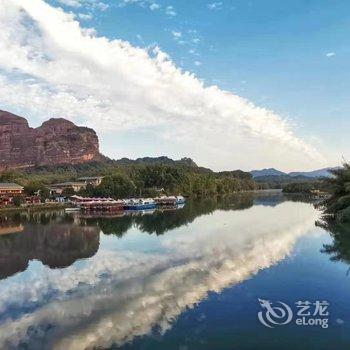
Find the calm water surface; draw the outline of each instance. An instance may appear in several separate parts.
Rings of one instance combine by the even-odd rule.
[[[188,202],[184,208],[101,218],[85,217],[77,213],[51,212],[4,217],[0,219],[0,349],[164,349],[168,350],[235,349],[350,349],[350,231],[335,231],[331,234],[314,223],[320,215],[307,200],[287,198],[278,193],[241,194],[231,198]],[[311,326],[298,326],[295,322],[298,301],[328,301],[329,327]],[[284,302],[293,311],[293,320],[287,324],[273,324],[271,329],[260,323],[257,314],[268,315],[257,299],[268,300],[275,306],[281,306],[278,301]]]

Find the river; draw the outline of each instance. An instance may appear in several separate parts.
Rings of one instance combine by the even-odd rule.
[[[113,217],[97,217],[59,211],[14,215],[0,219],[0,349],[124,349],[165,350],[292,349],[350,349],[350,286],[348,273],[350,260],[350,234],[329,232],[315,223],[321,216],[310,200],[300,197],[288,197],[276,192],[240,194],[222,199],[191,200],[183,208],[124,214]]]

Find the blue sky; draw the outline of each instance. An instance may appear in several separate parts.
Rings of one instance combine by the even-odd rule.
[[[73,13],[82,28],[94,28],[97,37],[105,37],[109,40],[120,39],[129,43],[133,47],[148,48],[159,47],[161,51],[167,53],[175,66],[192,73],[207,86],[215,85],[224,90],[244,98],[255,105],[272,111],[291,126],[296,137],[309,144],[322,154],[323,160],[309,162],[311,167],[334,165],[341,162],[341,156],[350,157],[350,143],[347,133],[350,125],[349,110],[349,98],[350,84],[348,64],[350,60],[348,40],[350,33],[350,3],[346,1],[312,1],[290,0],[242,1],[124,0],[59,0],[46,2],[55,7],[60,7],[67,13]],[[208,166],[223,168],[223,164],[214,164],[215,154],[210,157],[201,156],[199,150],[192,152],[188,145],[175,148],[157,138],[144,127],[135,126],[118,133],[119,143],[114,143],[115,135],[101,130],[101,145],[107,154],[113,156],[126,156],[159,155],[164,151],[175,157],[186,155],[196,157]],[[264,162],[235,162],[242,168],[265,166],[281,167],[285,169],[306,168],[308,163],[307,159],[279,166],[280,158],[278,154]],[[36,113],[32,109],[28,112],[35,125],[42,120],[43,111]],[[252,145],[247,145],[247,152],[251,152]],[[77,120],[86,121],[78,115]],[[121,152],[112,151],[117,147]],[[89,125],[94,126],[90,119]]]
[[[185,1],[158,1],[160,9],[151,11],[147,5],[141,6],[142,1],[121,7],[116,6],[117,1],[105,1],[111,7],[90,22],[99,33],[111,38],[120,38],[128,41],[137,46],[157,44],[170,55],[177,64],[195,73],[208,84],[215,84],[226,90],[233,91],[244,97],[294,120],[301,127],[300,132],[307,136],[312,133],[331,142],[339,142],[339,133],[343,134],[345,128],[350,128],[350,106],[349,102],[350,80],[350,48],[348,43],[350,34],[350,3],[346,1],[267,0],[263,1],[220,1],[214,2],[197,0]],[[177,16],[167,16],[161,9],[172,5]],[[333,125],[330,134],[330,121],[335,119],[337,125]],[[174,38],[173,32],[181,33],[181,38]],[[211,11],[210,4],[217,4]],[[202,63],[197,67],[196,62]]]

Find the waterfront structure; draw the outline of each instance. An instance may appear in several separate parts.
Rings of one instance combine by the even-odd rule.
[[[56,196],[52,197],[52,200],[57,203],[67,203],[69,199],[68,197],[60,195],[54,195]]]
[[[5,196],[10,197],[17,196],[23,194],[23,187],[15,183],[0,183],[0,196]]]
[[[0,206],[6,206],[12,204],[12,197],[4,196],[0,196]]]
[[[83,182],[87,185],[93,185],[91,186],[95,187],[101,184],[103,177],[104,176],[94,176],[90,177],[82,177],[78,179],[79,182]]]
[[[185,199],[183,196],[179,195],[180,196],[166,196],[156,197],[155,200],[156,204],[159,205],[167,205],[167,206],[184,204],[185,203]]]
[[[124,201],[124,209],[129,210],[139,210],[152,209],[156,208],[156,203],[152,198],[148,198],[144,199],[145,198],[141,198],[139,199],[129,199]]]
[[[50,185],[50,192],[53,194],[62,194],[63,190],[71,188],[76,192],[81,191],[79,190],[84,189],[86,188],[86,184],[85,182],[81,182],[75,181],[77,182],[71,181],[73,182],[67,182],[54,184]]]
[[[25,203],[28,205],[36,205],[41,204],[41,200],[40,196],[36,195],[32,196],[29,196],[25,198]]]
[[[124,201],[120,200],[115,200],[112,198],[87,197],[82,197],[74,195],[70,197],[70,201],[74,204],[79,208],[85,211],[98,211],[107,212],[118,211],[123,210],[124,206]]]

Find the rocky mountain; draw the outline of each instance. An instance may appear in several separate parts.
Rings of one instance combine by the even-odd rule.
[[[39,128],[31,128],[26,119],[8,112],[0,110],[0,170],[11,168],[22,168],[41,165],[70,164],[76,164],[103,158],[99,152],[99,143],[98,138],[94,130],[84,127],[80,127],[69,121],[61,118],[53,118],[45,122]]]

